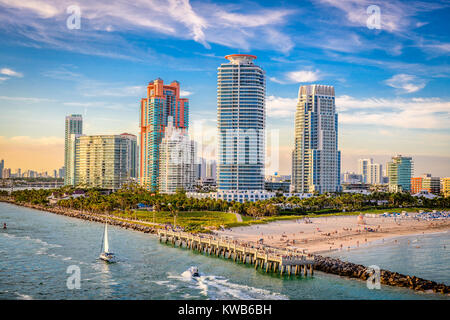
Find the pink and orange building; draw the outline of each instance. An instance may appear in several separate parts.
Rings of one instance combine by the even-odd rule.
[[[159,147],[164,136],[165,128],[167,127],[169,118],[173,119],[173,127],[187,130],[189,126],[189,103],[187,98],[180,98],[180,82],[174,81],[168,85],[165,85],[162,79],[158,78],[147,85],[147,97],[141,99],[140,116],[140,184],[149,190],[156,191],[159,187],[159,166],[160,152]]]

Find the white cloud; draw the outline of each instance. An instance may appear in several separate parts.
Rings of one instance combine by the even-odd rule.
[[[170,36],[180,39],[191,39],[209,49],[211,42],[245,50],[272,48],[286,53],[294,46],[288,35],[282,32],[280,26],[286,23],[286,16],[295,11],[278,8],[265,9],[255,4],[250,12],[246,5],[232,5],[197,2],[192,3],[188,0],[135,0],[132,5],[125,1],[112,2],[107,0],[79,0],[78,4],[82,9],[82,28],[78,30],[76,39],[72,36],[73,32],[67,29],[65,22],[67,16],[65,9],[74,2],[70,0],[40,0],[24,1],[0,0],[0,6],[11,9],[0,15],[3,27],[40,44],[44,43],[61,49],[99,55],[103,55],[121,58],[108,44],[114,43],[119,47],[128,46],[129,58],[138,56],[133,51],[139,50],[144,56],[143,50],[129,43],[115,31],[145,33],[150,37],[160,34],[164,37]],[[22,22],[17,29],[17,20]]]
[[[287,98],[279,97],[271,95],[267,97],[266,102],[267,117],[293,117],[296,109],[297,102],[297,98]]]
[[[314,82],[319,80],[323,77],[319,70],[314,71],[308,70],[296,70],[298,71],[293,71],[285,73],[283,77],[283,79],[281,79],[274,77],[269,77],[269,81],[270,80],[274,82],[282,84],[295,83],[301,83]]]
[[[425,87],[426,84],[424,80],[419,79],[416,77],[412,75],[404,74],[398,74],[396,75],[395,75],[391,78],[386,80],[385,82],[387,85],[400,90],[406,93],[412,93],[417,91]]]
[[[48,1],[32,0],[23,1],[9,0],[0,0],[0,4],[2,4],[8,7],[13,8],[24,9],[28,11],[36,12],[39,16],[45,18],[49,18],[54,16],[61,11],[53,5],[48,3]]]
[[[25,102],[30,103],[50,102],[52,102],[56,100],[44,98],[26,97],[18,97],[4,96],[0,96],[0,100],[13,101]]]
[[[189,96],[193,94],[193,92],[185,90],[180,90],[180,96],[185,97]]]
[[[192,8],[188,0],[169,0],[169,5],[168,12],[175,20],[180,22],[190,29],[190,33],[194,40],[204,45],[205,47],[210,48],[209,44],[207,44],[205,36],[204,31],[207,25],[205,19],[198,15]]]
[[[302,83],[307,82],[312,82],[316,81],[320,79],[319,71],[298,70],[298,71],[287,72],[287,78],[294,82]]]
[[[13,70],[9,68],[4,68],[0,69],[0,74],[6,75],[12,77],[23,77],[23,74],[19,72]],[[5,79],[7,79],[6,77]]]
[[[398,33],[409,32],[411,28],[422,26],[419,21],[416,21],[415,16],[420,12],[427,12],[446,7],[446,5],[442,3],[423,2],[417,1],[406,2],[397,0],[385,1],[380,2],[371,0],[318,0],[316,1],[327,5],[335,7],[345,12],[347,20],[347,23],[353,26],[367,26],[367,20],[369,16],[366,11],[369,6],[377,4],[380,9],[380,17],[381,29],[393,33]]]
[[[393,127],[397,128],[420,129],[448,129],[450,126],[450,100],[443,100],[439,98],[406,98],[386,99],[372,98],[360,99],[346,95],[336,96],[336,106],[339,117],[339,123],[349,125],[371,125],[381,127],[385,135]],[[271,95],[266,98],[267,118],[293,118],[297,107],[297,98],[286,98]]]
[[[419,129],[448,129],[450,126],[450,101],[442,100],[438,98],[413,98],[407,99],[403,98],[389,99],[379,99],[375,98],[359,99],[345,95],[336,97],[336,104],[338,111],[340,123],[354,125],[370,125],[388,127]]]

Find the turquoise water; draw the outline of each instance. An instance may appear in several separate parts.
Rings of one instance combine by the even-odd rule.
[[[379,240],[368,245],[353,249],[349,251],[338,251],[327,255],[337,257],[343,260],[365,265],[377,265],[382,269],[386,269],[404,274],[408,274],[445,284],[450,286],[450,231],[440,233],[412,235],[390,238],[383,241]]]
[[[7,222],[8,230],[0,229],[0,299],[449,299],[441,295],[426,293],[416,293],[407,289],[382,286],[381,290],[369,290],[363,281],[347,279],[332,275],[316,272],[314,277],[283,279],[278,275],[267,275],[260,271],[255,271],[253,267],[218,258],[214,258],[187,250],[160,244],[155,236],[115,227],[109,227],[110,248],[121,258],[118,263],[108,265],[98,260],[104,225],[7,204],[0,202],[0,223]],[[67,268],[72,265],[79,266],[81,273],[80,289],[68,290],[66,283],[70,274],[66,273]],[[425,268],[425,278],[442,277],[448,269],[448,250],[445,250],[440,266],[436,265],[435,269]],[[182,274],[192,265],[198,266],[201,276],[199,280],[194,280]],[[427,257],[415,258],[414,263],[418,266],[427,266]],[[422,264],[417,264],[417,259],[423,259]],[[443,255],[441,250],[436,259]]]

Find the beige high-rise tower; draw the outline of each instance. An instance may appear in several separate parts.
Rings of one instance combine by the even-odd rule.
[[[301,86],[298,93],[298,98],[297,109],[295,115],[295,145],[292,157],[292,182],[294,191],[302,193],[313,193],[336,192],[340,191],[340,151],[338,151],[338,118],[335,107],[335,94],[333,86],[313,84],[315,85],[309,85]]]

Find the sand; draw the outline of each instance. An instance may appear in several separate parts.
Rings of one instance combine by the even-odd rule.
[[[374,217],[364,217],[364,224],[359,223],[357,216],[337,216],[335,217],[323,217],[307,219],[281,221],[244,227],[239,227],[217,232],[219,236],[232,238],[236,240],[255,243],[262,238],[265,245],[280,248],[289,248],[301,250],[307,253],[319,253],[323,254],[337,250],[347,250],[367,244],[373,241],[404,235],[441,232],[450,230],[450,219],[429,221],[417,220],[412,218]],[[369,232],[364,228],[370,228],[375,232]],[[306,223],[309,219],[310,223]]]

